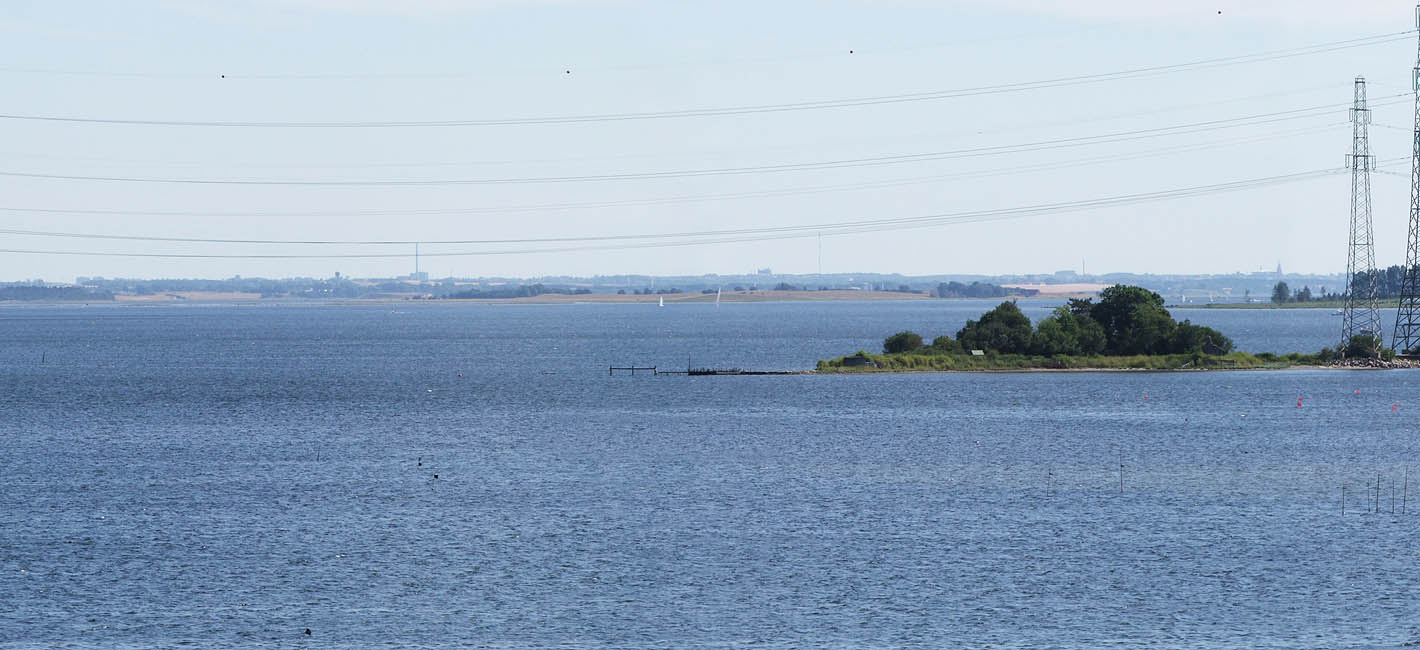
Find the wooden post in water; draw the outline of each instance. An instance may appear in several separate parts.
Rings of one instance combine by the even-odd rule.
[[[1346,485],[1342,483],[1341,490],[1341,514],[1344,518],[1345,509]]]
[[[1402,516],[1406,511],[1406,505],[1408,494],[1408,465],[1405,474],[1404,484],[1402,494],[1402,505],[1401,510]]]
[[[1124,473],[1123,475],[1124,468],[1122,460],[1122,450],[1119,454],[1119,487],[1121,495],[1124,491]]]
[[[1376,497],[1376,502],[1375,500],[1376,507],[1375,512],[1379,515],[1379,507],[1381,491],[1381,477],[1379,473],[1377,475],[1375,491]]]

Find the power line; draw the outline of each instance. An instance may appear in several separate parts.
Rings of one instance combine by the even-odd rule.
[[[662,111],[456,120],[335,122],[331,121],[223,121],[132,119],[24,114],[0,114],[0,119],[64,123],[151,126],[245,128],[385,128],[502,126],[621,121],[723,116],[841,108],[939,100],[1033,90],[1154,76],[1179,72],[1275,60],[1389,43],[1408,39],[1416,30],[1398,32],[1251,54],[1204,59],[1188,62],[1042,80],[913,93],[776,104],[764,104]]]
[[[967,157],[1021,153],[1137,140],[1175,135],[1185,135],[1241,126],[1253,126],[1316,116],[1335,109],[1337,105],[1319,106],[1160,127],[1024,143],[918,153],[801,163],[610,174],[460,179],[378,180],[310,180],[169,178],[56,174],[7,171],[0,171],[0,176],[51,180],[200,185],[376,187],[574,183],[756,174],[892,165]],[[1380,105],[1395,102],[1376,102]]]
[[[169,72],[42,68],[2,66],[0,73],[144,79],[189,79],[284,80],[450,79],[509,75],[514,73],[542,75],[552,73],[562,76],[568,68],[564,66],[523,67],[493,72],[466,70],[411,72],[406,71],[384,72],[344,72],[324,71],[302,72]],[[620,71],[710,66],[755,64],[868,56],[876,54],[912,52],[975,44],[1051,37],[1097,30],[1100,25],[989,36],[887,47],[861,46],[833,51],[805,52],[793,54],[603,65],[575,65],[576,71]]]
[[[719,149],[655,153],[599,155],[553,158],[463,160],[419,162],[415,161],[392,161],[345,163],[315,162],[286,162],[274,164],[217,162],[194,160],[171,160],[57,155],[51,152],[40,153],[9,151],[0,152],[0,157],[24,158],[84,163],[119,164],[147,167],[188,168],[207,166],[218,166],[230,169],[350,169],[500,166],[528,164],[561,164],[580,162],[715,155],[748,151],[779,151],[809,148],[822,149],[825,144],[859,144],[869,141],[877,142],[883,138],[869,140],[858,138],[831,142],[819,141],[805,144],[729,150]],[[1093,115],[1089,117],[1041,122],[987,130],[910,136],[919,140],[931,137],[977,136],[1064,127],[1150,116],[1215,106],[1334,90],[1336,84],[1328,83],[1306,87],[1186,104],[1176,104],[1135,111]]]
[[[461,257],[660,248],[814,237],[824,234],[831,236],[1013,219],[1042,214],[1072,212],[1210,195],[1315,179],[1339,173],[1345,169],[1325,169],[1283,175],[1152,192],[1110,196],[1076,201],[1041,204],[1009,208],[923,215],[914,217],[874,219],[843,222],[640,236],[644,238],[662,237],[670,240],[622,244],[602,244],[564,247],[420,253],[423,257]],[[276,254],[228,254],[138,253],[50,250],[0,249],[2,253],[85,256],[190,259],[368,259],[412,257],[412,253]]]
[[[1322,126],[1288,130],[1257,136],[1153,149],[1126,154],[1115,154],[1019,166],[857,183],[822,185],[759,191],[690,195],[609,201],[575,202],[469,208],[370,210],[303,212],[213,212],[0,207],[0,212],[110,216],[202,217],[232,218],[237,217],[319,217],[416,216],[473,214],[501,214],[529,212],[647,206],[697,202],[779,197],[893,187],[940,182],[955,179],[983,178],[1145,159],[1178,153],[1198,151],[1247,144],[1301,134],[1317,133],[1341,123],[1333,123]],[[215,243],[410,245],[416,240],[377,240],[316,241],[213,239],[109,235],[101,238],[146,241],[173,241]],[[584,241],[589,238],[535,238],[512,240],[417,240],[426,244],[481,244]],[[0,234],[86,238],[81,234],[30,230],[0,229]]]

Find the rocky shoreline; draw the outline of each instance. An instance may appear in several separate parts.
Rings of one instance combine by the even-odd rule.
[[[1420,360],[1396,358],[1389,361],[1377,358],[1368,359],[1345,359],[1334,362],[1331,367],[1348,368],[1395,369],[1403,369],[1420,368]]]

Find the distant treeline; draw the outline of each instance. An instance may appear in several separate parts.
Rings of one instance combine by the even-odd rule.
[[[549,294],[581,295],[590,294],[590,290],[585,288],[571,289],[565,289],[549,288],[539,283],[531,285],[521,285],[514,287],[500,287],[485,289],[472,289],[444,294],[441,297],[452,299],[502,299],[532,297]]]
[[[348,278],[286,278],[280,279],[235,277],[224,279],[145,279],[82,277],[76,283],[115,295],[133,295],[140,296],[187,293],[232,293],[255,294],[265,298],[371,298],[418,295],[436,298],[472,299],[506,299],[552,294],[575,295],[605,292],[623,294],[651,295],[725,291],[794,291],[859,290],[916,294],[932,293],[945,298],[988,298],[1037,295],[1035,290],[1011,289],[990,283],[975,281],[968,284],[955,281],[938,283],[933,291],[930,284],[915,285],[878,283],[841,285],[798,284],[782,281],[772,285],[742,284],[706,286],[700,283],[680,284],[664,287],[617,287],[595,284],[579,286],[564,282],[470,286],[447,279],[414,283],[403,279],[367,280],[353,281]]]
[[[1033,296],[1040,293],[1036,290],[1028,289],[1012,289],[992,284],[980,282],[973,282],[969,285],[953,281],[938,284],[936,292],[939,298],[986,298],[1005,297],[1010,295],[1025,296]]]
[[[0,285],[0,301],[31,301],[54,300],[91,301],[110,301],[114,299],[113,294],[106,290],[75,286]]]
[[[187,292],[245,293],[258,294],[264,297],[284,297],[353,298],[379,291],[409,291],[409,286],[391,281],[388,287],[378,286],[362,286],[344,278],[324,279],[302,278],[274,279],[240,277],[225,279],[163,279],[145,280],[114,278],[78,278],[81,284],[93,286],[112,293],[122,293],[143,296]]]
[[[1317,301],[1339,301],[1345,299],[1346,286],[1342,292],[1321,293],[1312,291],[1309,286],[1304,286],[1300,289],[1293,289],[1285,282],[1279,282],[1274,286],[1271,301],[1276,304],[1290,303],[1301,303]],[[1400,297],[1404,266],[1400,265],[1393,265],[1384,269],[1379,269],[1374,272],[1374,283],[1377,299],[1392,299]],[[1356,282],[1359,287],[1368,281],[1370,274],[1363,271],[1357,273]]]
[[[635,289],[629,292],[633,295],[670,295],[679,294],[683,291],[677,287],[655,289],[651,288]],[[591,289],[582,289],[580,288],[569,292],[564,290],[560,293],[570,293],[574,295],[578,295],[592,293]],[[618,289],[617,295],[626,295],[629,293],[624,289]],[[704,289],[702,293],[715,293],[714,289]]]
[[[1393,265],[1385,269],[1376,271],[1374,280],[1378,298],[1399,298],[1401,291],[1402,278],[1404,269],[1403,265]],[[1365,282],[1367,274],[1363,272],[1357,274],[1357,282]]]

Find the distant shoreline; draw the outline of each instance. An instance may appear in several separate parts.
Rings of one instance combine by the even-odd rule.
[[[1073,368],[1042,368],[1038,367],[1016,368],[914,369],[816,369],[809,372],[820,375],[883,375],[906,374],[995,374],[1018,373],[1168,373],[1213,372],[1274,371],[1297,370],[1337,370],[1368,371],[1416,369],[1410,366],[1381,367],[1304,364],[1291,365],[1240,366],[1234,367],[1166,368],[1083,367]]]
[[[359,298],[312,298],[290,297],[265,298],[255,293],[215,292],[169,292],[149,295],[119,294],[112,300],[62,300],[0,301],[0,305],[55,304],[109,304],[154,305],[197,303],[261,304],[392,304],[426,303],[435,304],[567,304],[590,303],[621,304],[657,304],[663,299],[667,306],[682,303],[715,303],[715,293],[617,294],[606,293],[576,294],[548,293],[535,296],[511,298],[428,298],[414,295]],[[925,293],[849,290],[803,291],[723,291],[719,297],[721,303],[856,301],[938,301],[949,302],[978,300],[982,298],[937,298]],[[1008,300],[1028,296],[1007,296]]]
[[[1246,303],[1214,303],[1169,305],[1170,308],[1236,309],[1339,309],[1345,306],[1345,301],[1313,301],[1300,303],[1289,302],[1278,305],[1270,302]],[[1398,298],[1378,301],[1379,308],[1397,308],[1399,304]]]

